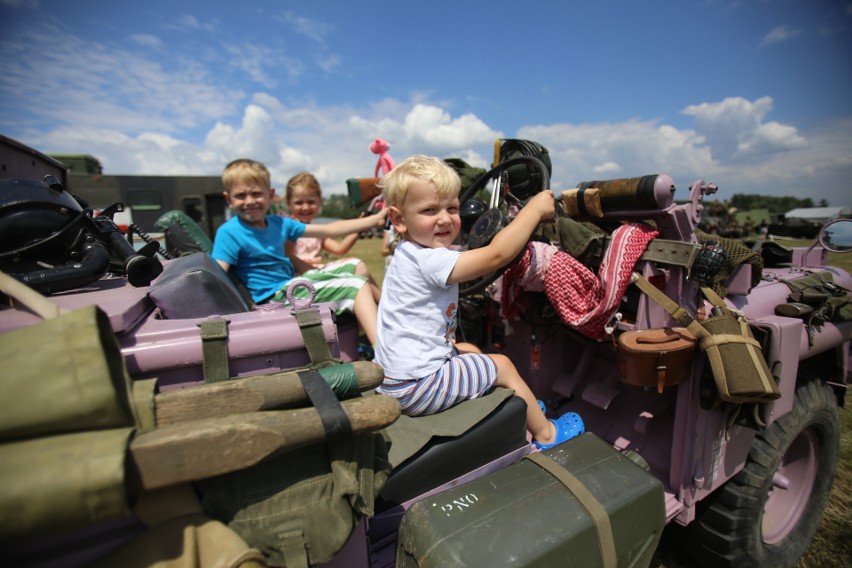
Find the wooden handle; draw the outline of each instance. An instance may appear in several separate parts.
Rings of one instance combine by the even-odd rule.
[[[250,467],[273,455],[325,441],[326,435],[318,412],[313,408],[238,414],[219,418],[199,420],[166,426],[139,435],[130,443],[129,456],[142,488],[150,490],[185,482],[203,479]],[[400,415],[399,402],[391,396],[374,395],[345,401],[341,403],[349,419],[354,435],[380,429],[394,422]]]
[[[304,404],[308,399],[297,372],[283,372],[274,374],[250,377],[201,385],[161,393],[155,396],[156,422],[158,426],[194,420],[265,410],[292,408]],[[357,373],[359,392],[374,389],[381,384],[384,374],[382,367],[374,362],[366,361],[356,361],[351,363]]]

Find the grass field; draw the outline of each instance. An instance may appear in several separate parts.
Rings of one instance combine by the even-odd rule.
[[[847,568],[852,565],[852,407],[852,397],[846,396],[846,408],[841,410],[842,432],[839,467],[833,487],[828,508],[813,542],[808,552],[800,562],[797,568]],[[676,531],[667,529],[651,565],[654,568],[687,568],[693,566],[679,551],[675,545],[679,534],[670,534]],[[381,283],[384,275],[384,261],[380,255],[380,239],[362,239],[357,242],[350,255],[363,259],[378,282]],[[841,255],[829,253],[829,263],[852,272],[852,253]],[[784,241],[785,246],[809,244]]]

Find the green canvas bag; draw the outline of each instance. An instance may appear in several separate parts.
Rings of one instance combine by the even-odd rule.
[[[722,299],[708,287],[702,287],[702,292],[714,306],[713,315],[702,322],[701,326],[705,332],[705,336],[699,336],[698,348],[706,353],[721,400],[734,403],[754,403],[767,402],[781,397],[780,391],[763,356],[760,344],[753,336],[744,316],[727,308]]]
[[[46,298],[5,274],[0,273],[0,291],[46,320],[31,326],[0,335],[0,360],[6,370],[3,378],[4,394],[0,401],[0,540],[85,524],[129,514],[125,478],[125,461],[130,437],[136,428],[153,426],[154,380],[131,383],[115,336],[106,315],[94,305],[74,311],[64,310]]]
[[[374,501],[390,472],[386,442],[381,432],[348,437],[308,447],[269,459],[253,467],[196,483],[204,513],[226,524],[244,539],[248,545],[263,552],[272,565],[294,568],[304,568],[331,560],[346,542],[362,516],[373,516]]]
[[[125,459],[127,447],[133,428],[127,427],[58,435],[0,444],[0,481],[0,541],[77,526],[84,526],[97,521],[130,515],[125,492]]]
[[[129,394],[129,380],[118,343],[105,313],[94,305],[71,312],[67,312],[34,325],[0,335],[0,360],[5,368],[4,395],[0,399],[0,441],[53,434],[120,427],[134,424],[135,418]]]
[[[714,307],[711,316],[701,322],[696,321],[692,315],[660,291],[638,273],[634,273],[634,283],[669,313],[673,319],[685,327],[699,339],[698,348],[707,355],[719,396],[722,401],[738,404],[767,402],[780,398],[781,394],[776,381],[768,367],[759,343],[753,336],[744,315],[727,307],[721,297],[708,287],[701,287],[701,291]]]

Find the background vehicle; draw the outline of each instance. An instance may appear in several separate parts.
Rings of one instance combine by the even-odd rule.
[[[609,483],[611,489],[653,486],[656,505],[630,503],[649,530],[628,543],[616,538],[619,559],[630,565],[646,565],[663,523],[686,525],[696,563],[717,566],[794,566],[815,533],[834,476],[839,436],[838,409],[846,389],[852,322],[826,321],[816,329],[800,317],[776,314],[776,306],[789,304],[790,290],[785,283],[810,271],[829,272],[837,286],[852,289],[852,278],[842,270],[824,266],[824,248],[817,246],[768,252],[758,281],[753,264],[738,264],[725,281],[728,305],[744,312],[782,394],[773,402],[740,405],[720,402],[703,356],[696,353],[682,382],[662,389],[625,383],[619,376],[614,339],[625,332],[671,327],[670,315],[632,285],[609,323],[613,337],[591,339],[563,321],[543,292],[523,290],[529,306],[509,320],[499,314],[501,296],[490,285],[498,274],[466,288],[462,307],[466,340],[508,355],[553,416],[571,409],[583,417],[588,431],[616,450],[605,459],[621,464],[627,455],[646,467],[630,466],[630,483]],[[544,540],[533,527],[538,511],[528,511],[510,525],[488,524],[491,514],[468,488],[496,485],[533,450],[523,429],[525,410],[519,398],[509,397],[462,435],[432,440],[396,467],[378,497],[375,516],[361,519],[346,545],[328,565],[345,566],[400,566],[398,530],[413,540],[445,526],[401,525],[411,509],[421,512],[444,495],[469,499],[455,505],[466,528],[434,541],[436,550],[449,547],[465,534],[477,534],[472,527],[485,526],[497,537],[489,548],[477,541],[468,547],[484,565],[505,562],[497,544],[515,534],[540,549],[571,542],[581,533],[566,525],[558,538]],[[199,318],[225,313],[254,337],[279,342],[265,353],[246,352],[239,362],[242,376],[305,365],[298,337],[285,346],[280,341],[295,325],[284,309],[267,313],[213,311],[198,317],[157,316],[147,283],[136,287],[120,285],[119,313],[141,309],[120,333],[122,349],[134,380],[157,375],[170,386],[200,382],[200,361],[191,370],[175,364]],[[603,217],[585,218],[607,235],[624,222],[651,222],[661,231],[657,239],[697,254],[704,248],[695,235],[704,197],[716,188],[699,180],[691,184],[689,204],[673,205],[673,187],[661,176],[654,176],[650,195],[622,193],[615,209],[603,198]],[[693,315],[699,309],[698,282],[689,278],[692,260],[644,256],[632,267]],[[528,161],[540,172],[533,187],[525,186],[526,196],[515,195],[505,173],[518,162],[505,161],[479,183],[495,180],[490,214],[471,225],[471,234],[481,240],[529,196],[548,184],[541,165]],[[93,557],[141,532],[140,525],[128,522],[91,527],[75,534],[77,560]],[[67,537],[51,547],[40,537],[19,544],[10,556],[17,564],[69,564]],[[95,302],[108,308],[117,295],[106,296],[114,277],[84,290],[71,288],[53,298],[59,303]],[[348,339],[349,323],[323,321],[324,332],[344,359],[358,356]],[[0,312],[0,335],[34,318],[6,305]],[[840,232],[850,221],[830,226],[828,246],[848,248],[850,242]],[[569,455],[580,446],[570,440],[553,453]],[[565,513],[545,519],[548,526],[567,524]],[[538,239],[554,243],[553,227],[544,227]],[[156,341],[159,366],[144,356]],[[165,331],[173,335],[174,344],[160,340]],[[625,187],[624,179],[603,187]],[[585,533],[587,547],[596,539]],[[563,556],[552,565],[565,565]]]
[[[156,176],[104,174],[100,161],[93,156],[82,154],[53,154],[50,156],[68,167],[66,187],[71,193],[81,198],[96,209],[104,209],[113,203],[120,202],[133,213],[132,219],[143,232],[156,232],[155,223],[162,215],[171,210],[180,210],[192,218],[211,239],[218,228],[226,219],[226,205],[222,192],[221,178],[217,176]]]

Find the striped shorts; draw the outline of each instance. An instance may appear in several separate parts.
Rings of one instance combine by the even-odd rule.
[[[417,380],[398,380],[385,378],[378,392],[398,399],[403,413],[410,416],[434,414],[450,408],[463,400],[479,398],[492,388],[497,378],[497,366],[488,355],[470,353],[455,356],[447,360],[437,372]]]
[[[321,268],[307,271],[299,277],[310,280],[316,291],[314,302],[335,302],[337,306],[336,313],[353,312],[355,296],[366,283],[368,279],[354,274],[356,265],[361,261],[356,258],[347,258],[327,264]],[[277,302],[286,302],[286,285],[282,290],[278,291],[270,300]],[[298,299],[308,298],[308,289],[299,286],[293,294]]]

